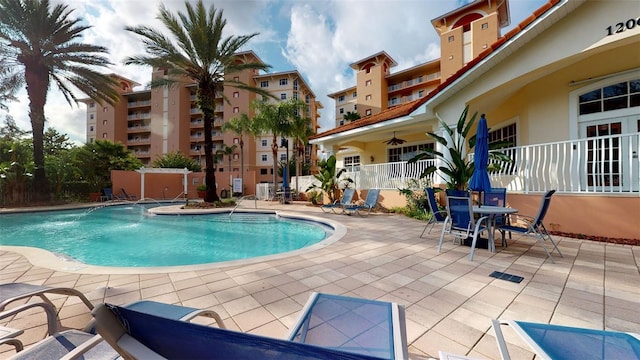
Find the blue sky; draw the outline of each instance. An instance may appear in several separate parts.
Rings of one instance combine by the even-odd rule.
[[[320,122],[322,131],[332,128],[334,123],[334,102],[326,94],[355,85],[355,74],[348,64],[383,50],[398,62],[392,73],[440,57],[439,38],[429,21],[467,3],[462,0],[219,0],[214,2],[215,6],[223,9],[229,34],[242,35],[256,32],[261,33],[250,42],[248,50],[252,50],[276,72],[298,69],[324,106]],[[85,33],[84,42],[102,45],[109,49],[112,65],[109,70],[146,85],[150,79],[150,69],[123,65],[122,61],[125,57],[144,53],[138,38],[124,30],[125,26],[146,25],[163,29],[155,19],[161,1],[154,0],[66,0],[65,4],[74,10],[71,16],[83,18],[92,28]],[[86,140],[85,105],[70,107],[56,89],[51,88],[46,106],[47,124],[66,134],[78,144]],[[510,0],[511,26],[503,30],[504,34],[543,4],[547,0]],[[19,94],[20,102],[9,104],[9,113],[22,129],[31,129],[28,117],[28,101],[24,91]],[[161,2],[174,12],[184,10],[184,1],[169,0]],[[5,112],[0,109],[0,118],[4,118]],[[213,2],[205,0],[206,7]]]

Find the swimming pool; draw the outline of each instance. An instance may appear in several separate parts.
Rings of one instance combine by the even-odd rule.
[[[151,214],[148,209],[159,205],[120,205],[89,209],[7,214],[0,215],[0,245],[34,247],[43,249],[70,260],[92,265],[115,267],[154,267],[204,264],[257,257],[281,253],[303,248],[320,242],[332,234],[333,228],[318,222],[299,218],[281,216],[274,212],[249,212],[237,211],[230,216],[229,212],[203,215],[180,214],[176,216]]]

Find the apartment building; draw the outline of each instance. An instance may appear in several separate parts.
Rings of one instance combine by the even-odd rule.
[[[362,118],[380,113],[386,110],[424,97],[486,49],[500,37],[500,29],[510,24],[508,1],[501,2],[477,0],[432,20],[432,25],[440,36],[441,44],[441,58],[393,73],[390,71],[398,64],[385,50],[349,64],[356,73],[356,85],[327,95],[335,101],[335,115],[337,128],[352,121],[348,113],[357,113]]]
[[[204,169],[205,164],[204,149],[204,130],[203,115],[196,103],[196,85],[188,82],[173,87],[133,90],[141,84],[113,73],[114,78],[119,82],[120,100],[116,105],[101,105],[89,99],[84,100],[87,106],[87,133],[86,140],[89,144],[97,139],[106,139],[125,144],[129,150],[148,167],[155,159],[170,152],[178,151],[198,161]],[[226,157],[216,165],[218,172],[240,177],[241,159],[238,134],[220,130],[224,123],[243,113],[254,116],[249,104],[260,95],[226,86],[223,95],[216,99],[216,108],[212,134],[214,152],[224,146],[237,146],[230,158]],[[248,70],[233,74],[234,79],[268,91],[280,101],[299,99],[308,103],[308,113],[302,114],[310,119],[314,133],[318,127],[319,110],[322,106],[309,86],[297,70],[262,75],[256,70]],[[253,139],[245,134],[243,150],[244,172],[255,172],[255,183],[272,181],[272,166],[271,135],[267,135]],[[239,62],[263,62],[252,50],[236,54]],[[313,167],[317,163],[315,147],[308,146],[305,161]],[[169,76],[165,69],[153,69],[151,79]],[[285,161],[287,148],[281,148],[277,154],[278,160]],[[289,156],[294,155],[289,147]]]

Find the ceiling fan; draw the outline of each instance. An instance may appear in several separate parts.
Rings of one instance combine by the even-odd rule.
[[[406,140],[398,138],[396,138],[395,134],[395,130],[392,138],[386,141],[383,142],[387,144],[388,145],[393,145],[393,146],[402,144],[406,142]]]

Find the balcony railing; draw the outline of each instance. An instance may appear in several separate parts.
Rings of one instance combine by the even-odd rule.
[[[132,101],[127,103],[127,107],[129,108],[134,107],[146,106],[150,106],[151,105],[151,101],[149,100],[144,100],[142,101]]]
[[[490,172],[492,187],[504,187],[513,192],[530,193],[538,193],[553,189],[560,193],[629,194],[640,197],[640,132],[635,134],[617,135],[509,148],[498,150],[508,156],[513,161],[499,163],[500,170]],[[413,164],[402,162],[360,165],[359,171],[348,172],[343,175],[353,178],[356,189],[369,189],[374,188],[395,190],[401,188],[419,188],[436,183],[443,183],[444,179],[436,172],[431,178],[418,180],[423,171],[430,165],[440,166],[436,160],[424,160]]]

